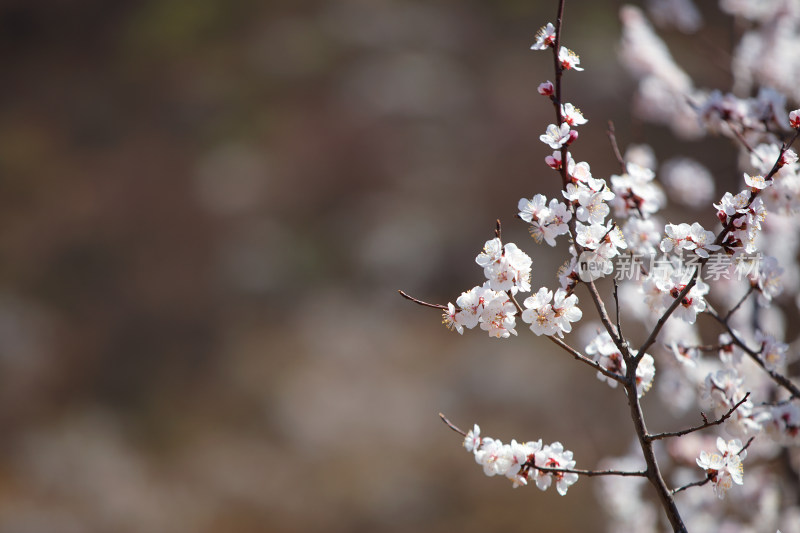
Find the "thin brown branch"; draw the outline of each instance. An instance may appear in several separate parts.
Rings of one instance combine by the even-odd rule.
[[[747,401],[751,392],[747,392],[744,397],[719,418],[716,420],[709,422],[704,414],[701,413],[704,423],[697,426],[674,432],[667,432],[647,435],[646,438],[651,441],[673,437],[679,437],[690,433],[708,428],[722,423],[726,420],[731,417],[734,412],[743,404]]]
[[[466,437],[467,433],[462,430],[451,422],[444,414],[440,412],[439,416],[444,423],[452,430],[458,433],[464,437]]]
[[[660,470],[656,456],[653,442],[647,439],[648,433],[638,395],[636,384],[635,368],[633,364],[629,364],[627,368],[627,381],[625,385],[631,418],[647,467],[647,478],[656,490],[658,497],[666,515],[674,531],[685,533],[687,530],[683,522],[672,494],[666,483]]]
[[[739,308],[754,291],[756,286],[750,285],[748,290],[732,309],[728,312],[724,318],[724,321],[727,322],[730,318]]]
[[[762,350],[754,350],[747,346],[736,334],[725,319],[721,318],[717,313],[708,308],[705,312],[711,316],[723,326],[732,339],[733,343],[737,345],[777,383],[791,393],[793,397],[800,398],[800,388],[785,376],[778,372],[767,368],[760,355]]]
[[[728,120],[726,122],[731,130],[739,141],[745,148],[750,154],[756,155],[757,158],[763,162],[763,160],[761,156],[755,152],[753,148],[746,139],[743,134],[743,132],[738,129],[735,124]]]
[[[625,174],[627,171],[627,167],[618,145],[615,133],[615,127],[613,121],[609,120],[607,134],[609,138],[614,155],[621,168],[622,173]]]
[[[506,292],[506,293],[509,298],[514,305],[517,311],[516,315],[521,316],[523,312],[523,308],[520,305],[513,294],[511,290],[510,290]]]
[[[622,343],[617,330],[611,321],[601,297],[593,281],[585,282],[584,283],[589,290],[590,295],[598,312],[600,319],[606,330],[609,334],[617,347],[622,351]],[[628,353],[625,350],[623,354]]]
[[[576,359],[586,364],[606,376],[622,384],[626,384],[626,379],[625,377],[610,371],[605,368],[597,362],[585,356],[567,344],[562,340],[555,336],[548,336],[546,337],[566,351]]]
[[[593,470],[571,469],[563,468],[541,467],[533,465],[529,463],[524,464],[528,466],[544,472],[563,473],[573,473],[589,477],[604,476],[640,477],[647,477],[647,471],[630,471],[608,470]]]
[[[622,332],[621,328],[620,313],[620,309],[618,293],[618,285],[616,277],[613,280],[613,285],[614,289],[613,294],[615,303],[616,317],[616,326],[619,336],[623,343],[627,343]]]
[[[705,264],[701,259],[701,265],[699,265],[688,283],[658,320],[656,325],[646,340],[639,349],[635,361],[638,363],[652,344],[654,343],[661,330],[674,311],[681,303],[683,299],[695,285],[699,276],[700,268]]]
[[[747,442],[740,450],[740,451],[736,454],[739,455],[743,452],[748,449],[750,445],[754,442],[755,438],[755,436],[752,436]]]
[[[671,491],[671,494],[674,495],[689,488],[698,486],[702,486],[706,484],[711,481],[711,477],[706,477],[705,479],[690,483],[682,486]]]
[[[445,305],[435,304],[428,303],[413,297],[401,290],[398,290],[399,294],[403,297],[419,305],[423,306],[437,309],[442,310],[446,310],[449,308]]]

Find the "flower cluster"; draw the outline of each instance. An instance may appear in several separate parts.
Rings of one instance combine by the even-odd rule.
[[[537,335],[552,335],[557,334],[562,338],[564,333],[568,333],[572,330],[571,322],[577,322],[582,316],[582,312],[577,306],[577,296],[573,294],[569,295],[564,289],[558,289],[553,297],[553,292],[543,287],[536,294],[527,298],[524,302],[525,309],[522,314],[523,321],[530,324],[531,331]]]
[[[495,291],[490,288],[488,280],[483,286],[477,286],[461,295],[456,302],[457,307],[450,302],[447,309],[443,314],[443,323],[450,329],[455,329],[459,334],[463,334],[464,328],[471,329],[478,325],[491,336],[497,338],[506,338],[512,335],[516,335],[515,324],[516,308],[510,298],[505,292]]]
[[[491,336],[497,338],[506,338],[517,333],[515,329],[517,308],[510,296],[520,291],[526,292],[530,290],[530,280],[532,260],[513,243],[502,244],[499,237],[486,242],[483,250],[476,258],[476,263],[483,268],[487,281],[481,286],[477,286],[468,291],[462,293],[456,301],[456,305],[449,303],[443,314],[443,323],[449,328],[463,334],[464,328],[471,329],[478,325]]]
[[[507,338],[511,335],[517,335],[515,328],[518,309],[513,298],[514,293],[530,291],[531,258],[512,243],[503,244],[498,237],[486,242],[483,250],[476,258],[476,263],[483,268],[487,281],[481,286],[476,286],[460,295],[455,305],[451,301],[443,313],[443,324],[463,335],[464,328],[471,329],[478,325],[494,338]],[[573,322],[579,321],[583,313],[577,306],[579,299],[562,288],[557,290],[554,296],[552,291],[542,286],[536,294],[524,300],[525,309],[522,313],[522,318],[536,335],[562,335],[571,331]],[[520,217],[541,220],[545,219],[558,210],[558,205],[551,202],[551,207],[544,207],[544,197],[537,194]]]
[[[757,250],[756,239],[758,232],[761,228],[761,223],[766,217],[766,209],[761,198],[753,195],[759,189],[745,189],[735,195],[727,191],[718,203],[713,204],[717,211],[717,217],[723,224],[728,229],[721,243],[726,253],[736,256],[745,253],[753,253]]]
[[[593,357],[594,361],[598,363],[607,370],[622,377],[626,376],[627,366],[624,357],[607,332],[602,330],[586,347],[584,352]],[[640,398],[651,388],[655,375],[654,358],[649,354],[644,354],[636,369],[636,383],[637,393]],[[610,387],[615,388],[619,382],[598,371],[597,378],[608,383]],[[635,350],[629,350],[631,356],[636,357],[639,353]]]
[[[577,481],[579,476],[577,473],[564,471],[574,469],[575,463],[572,452],[564,449],[562,444],[558,442],[543,446],[542,440],[520,443],[512,439],[511,444],[505,444],[496,439],[480,436],[480,427],[476,424],[466,435],[463,444],[466,450],[473,453],[476,462],[483,467],[484,473],[488,476],[504,476],[511,480],[514,488],[523,485],[527,485],[529,480],[533,479],[538,488],[543,491],[550,487],[555,479],[556,489],[561,496],[565,495],[569,487]],[[542,468],[552,469],[560,471],[543,470]]]
[[[667,253],[671,252],[692,251],[700,257],[706,258],[709,257],[709,252],[720,250],[720,246],[713,243],[715,236],[713,232],[705,230],[699,223],[696,222],[691,225],[684,223],[676,225],[668,223],[665,227],[666,238],[661,241],[660,247],[661,251]]]
[[[658,268],[653,268],[649,274],[643,280],[641,288],[645,301],[651,313],[656,316],[660,315],[680,297],[680,302],[672,315],[690,324],[694,324],[698,313],[704,311],[707,305],[704,297],[709,292],[709,285],[698,278],[694,286],[690,288],[688,293],[681,297],[695,271],[684,268],[680,268],[669,262],[660,263]]]
[[[483,250],[476,258],[476,263],[484,269],[484,274],[489,284],[489,288],[495,291],[510,291],[515,295],[519,290],[526,292],[530,290],[531,258],[511,242],[503,245],[499,237],[486,242]]]
[[[548,206],[546,197],[541,194],[537,194],[530,200],[523,198],[518,201],[518,217],[530,224],[530,233],[538,244],[543,240],[550,246],[556,246],[555,237],[568,233],[569,228],[567,224],[572,218],[572,214],[564,203],[560,202],[556,199],[551,199]]]
[[[747,456],[747,451],[743,449],[741,440],[735,439],[727,442],[721,438],[717,438],[717,447],[721,455],[714,453],[710,454],[704,450],[700,452],[700,456],[696,460],[697,464],[703,469],[713,485],[714,491],[718,498],[723,499],[728,489],[734,484],[743,485],[743,469],[742,460]]]

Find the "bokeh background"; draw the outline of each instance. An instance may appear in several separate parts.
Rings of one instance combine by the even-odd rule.
[[[515,342],[500,342],[473,331],[461,337],[441,327],[439,314],[401,299],[396,289],[442,304],[482,281],[474,258],[501,218],[506,240],[517,242],[534,257],[534,285],[551,285],[566,250],[537,247],[514,216],[519,197],[558,192],[558,180],[541,162],[550,151],[537,140],[554,113],[535,87],[553,74],[550,56],[528,50],[538,28],[554,18],[557,1],[159,0],[5,0],[0,9],[0,533],[457,531],[596,531],[601,513],[591,479],[574,485],[566,498],[531,487],[513,491],[504,479],[487,479],[436,414],[441,410],[465,429],[478,421],[487,434],[503,439],[562,441],[588,469],[604,456],[623,454],[631,437],[622,397],[547,343],[521,332]],[[568,1],[563,42],[580,54],[585,73],[567,73],[564,93],[589,119],[574,150],[602,178],[618,170],[605,134],[607,120],[615,120],[621,143],[652,142],[660,158],[680,152],[702,157],[723,176],[734,176],[732,150],[726,143],[675,144],[667,131],[638,123],[629,113],[633,82],[616,62],[619,2]],[[701,86],[727,87],[730,79],[713,51],[666,32],[675,53]],[[707,16],[706,40],[724,49],[731,21]]]

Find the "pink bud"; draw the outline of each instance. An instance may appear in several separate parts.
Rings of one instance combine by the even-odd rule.
[[[566,143],[567,145],[571,145],[578,137],[578,132],[575,130],[570,130],[567,142]]]
[[[549,80],[540,84],[538,87],[538,91],[540,95],[547,96],[552,96],[554,93],[554,85]]]
[[[800,129],[800,109],[790,111],[789,116],[790,126],[795,129]]]
[[[555,156],[549,155],[551,156],[546,156],[545,161],[548,166],[553,169],[558,170],[561,168],[561,160],[554,157]]]

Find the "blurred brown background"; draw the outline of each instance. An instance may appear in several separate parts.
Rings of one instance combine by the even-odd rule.
[[[0,3],[0,447],[0,533],[127,532],[596,531],[598,510],[592,480],[582,480],[563,497],[531,487],[514,491],[504,479],[487,479],[436,415],[441,410],[465,428],[478,421],[486,434],[501,438],[562,440],[586,469],[603,456],[623,454],[630,437],[622,396],[521,327],[514,342],[499,342],[475,331],[461,337],[440,327],[438,314],[398,298],[400,288],[429,301],[444,303],[483,280],[473,260],[501,217],[506,236],[534,256],[534,286],[552,285],[565,251],[536,246],[514,216],[519,197],[556,193],[558,184],[541,160],[550,151],[537,140],[553,117],[550,103],[536,94],[537,83],[552,78],[550,55],[529,51],[537,28],[554,18],[556,2],[503,0],[497,2],[173,0],[58,0],[39,2],[17,0]],[[666,131],[646,130],[629,117],[632,83],[616,63],[617,2],[570,1],[563,42],[579,53],[586,72],[566,76],[565,94],[589,119],[574,150],[602,178],[617,170],[605,136],[606,120],[615,120],[622,142],[660,142],[659,158],[693,146],[665,145]],[[691,73],[724,87],[728,80],[699,59]]]

